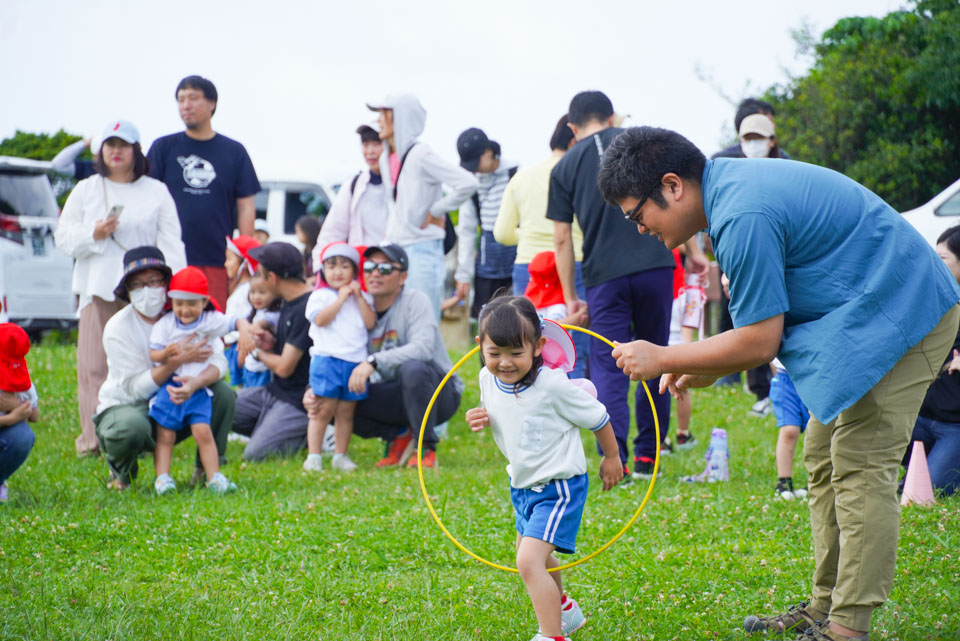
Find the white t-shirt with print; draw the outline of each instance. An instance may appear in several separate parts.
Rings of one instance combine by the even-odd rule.
[[[220,312],[214,311],[204,311],[196,321],[186,325],[180,322],[172,311],[165,314],[154,324],[150,334],[150,349],[163,349],[172,343],[177,342],[196,332],[198,341],[206,339],[210,344],[226,334],[230,329],[231,319]],[[198,376],[212,362],[209,357],[206,361],[193,363],[184,363],[176,371],[177,376]]]
[[[586,472],[586,459],[579,432],[582,427],[594,432],[605,426],[610,419],[604,405],[571,382],[562,371],[542,367],[533,384],[515,393],[511,386],[502,383],[484,366],[479,375],[481,402],[488,412],[491,427],[497,445],[508,461],[507,470],[512,487],[520,489],[538,486],[555,479],[568,479]]]

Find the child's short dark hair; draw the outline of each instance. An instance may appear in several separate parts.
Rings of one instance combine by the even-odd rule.
[[[541,321],[530,299],[522,297],[507,295],[505,289],[501,289],[494,296],[481,310],[478,319],[478,334],[481,344],[486,336],[497,346],[520,348],[526,343],[534,346],[541,337]],[[543,363],[542,354],[534,357],[532,367],[521,380],[514,384],[514,393],[523,387],[533,384]],[[483,358],[481,350],[481,363]]]

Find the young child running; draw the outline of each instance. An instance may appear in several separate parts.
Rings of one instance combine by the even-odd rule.
[[[270,292],[261,276],[255,275],[250,282],[249,298],[250,308],[247,320],[255,326],[275,332],[279,317],[282,300]],[[249,388],[264,386],[270,383],[272,375],[267,366],[252,355],[247,353],[242,368],[242,382],[244,387]]]
[[[188,426],[196,443],[203,468],[209,480],[206,486],[217,494],[235,490],[236,486],[219,471],[218,453],[210,425],[212,410],[211,393],[206,387],[197,387],[198,376],[216,367],[208,361],[182,364],[167,384],[162,385],[150,403],[149,415],[158,423],[154,458],[156,472],[155,491],[162,495],[176,490],[176,484],[169,474],[172,449],[178,432]],[[163,363],[179,349],[178,341],[195,334],[199,339],[217,340],[235,327],[235,323],[219,311],[209,297],[207,280],[202,271],[189,265],[171,277],[168,293],[173,309],[160,318],[152,328],[150,336],[150,359],[157,363]],[[181,388],[171,393],[171,388]]]
[[[569,380],[562,371],[540,367],[545,339],[541,333],[541,322],[531,301],[521,297],[500,296],[485,304],[478,318],[481,359],[484,367],[480,372],[481,407],[469,410],[465,417],[473,432],[491,426],[496,444],[508,460],[507,470],[516,520],[517,567],[533,604],[540,629],[534,639],[562,641],[586,622],[578,604],[564,594],[560,572],[548,572],[559,565],[553,551],[573,554],[588,489],[587,465],[579,430],[582,426],[593,431],[605,455],[599,467],[604,491],[613,487],[624,477],[617,443],[604,406]]]
[[[372,307],[373,298],[362,290],[358,280],[360,256],[355,248],[343,242],[336,242],[325,247],[321,254],[321,269],[318,275],[321,287],[312,293],[306,305],[306,316],[310,323],[310,334],[312,342],[309,380],[313,393],[324,401],[320,415],[308,421],[308,456],[303,465],[303,470],[316,471],[322,470],[322,443],[326,426],[333,418],[335,427],[335,444],[332,467],[344,471],[353,471],[357,467],[346,454],[353,429],[353,419],[356,402],[367,397],[366,389],[354,389],[349,386],[349,379],[355,367],[367,357],[368,331],[376,325],[376,315]]]
[[[251,312],[251,305],[249,301],[250,280],[257,271],[258,263],[249,256],[249,250],[261,244],[251,236],[240,235],[234,238],[226,237],[225,269],[228,280],[234,284],[226,304],[225,312],[228,317],[237,318],[246,318]],[[224,353],[229,365],[230,382],[234,387],[242,385],[242,364],[237,363],[237,343],[240,333],[234,330],[223,337],[225,348]]]

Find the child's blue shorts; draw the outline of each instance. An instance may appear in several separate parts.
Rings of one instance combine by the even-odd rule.
[[[538,489],[519,489],[511,487],[511,498],[516,514],[516,530],[522,536],[539,539],[554,545],[559,552],[571,554],[575,551],[576,540],[583,513],[588,487],[588,477],[586,473],[569,479],[553,480]]]
[[[177,405],[172,402],[166,388],[170,385],[180,387],[180,383],[174,383],[171,379],[162,385],[150,404],[149,416],[155,420],[157,424],[169,430],[178,431],[197,423],[211,424],[212,400],[206,388],[199,389],[183,404]]]
[[[242,382],[242,369],[237,362],[237,343],[234,343],[225,347],[224,352],[228,365],[230,384],[234,386],[239,386]]]
[[[770,399],[773,405],[778,428],[790,425],[799,426],[801,433],[805,432],[806,426],[810,416],[809,411],[801,399],[788,373],[783,370],[778,370],[776,376],[772,379],[770,387]]]
[[[258,372],[250,370],[244,367],[242,370],[242,381],[244,388],[250,388],[264,386],[268,384],[272,379],[272,375],[269,370]]]
[[[317,355],[312,357],[310,365],[309,376],[310,385],[315,395],[319,397],[339,399],[349,401],[359,401],[367,398],[366,390],[358,394],[351,392],[348,387],[348,383],[351,373],[358,364],[330,356]]]

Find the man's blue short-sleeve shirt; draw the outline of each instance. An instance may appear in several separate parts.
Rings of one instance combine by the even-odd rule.
[[[703,200],[710,236],[720,267],[730,279],[730,313],[737,328],[784,313],[784,333],[779,355],[812,415],[828,424],[870,390],[910,348],[919,342],[960,299],[960,288],[937,254],[900,215],[876,195],[854,181],[832,170],[794,161],[774,159],[720,159],[708,161],[702,179]]]

